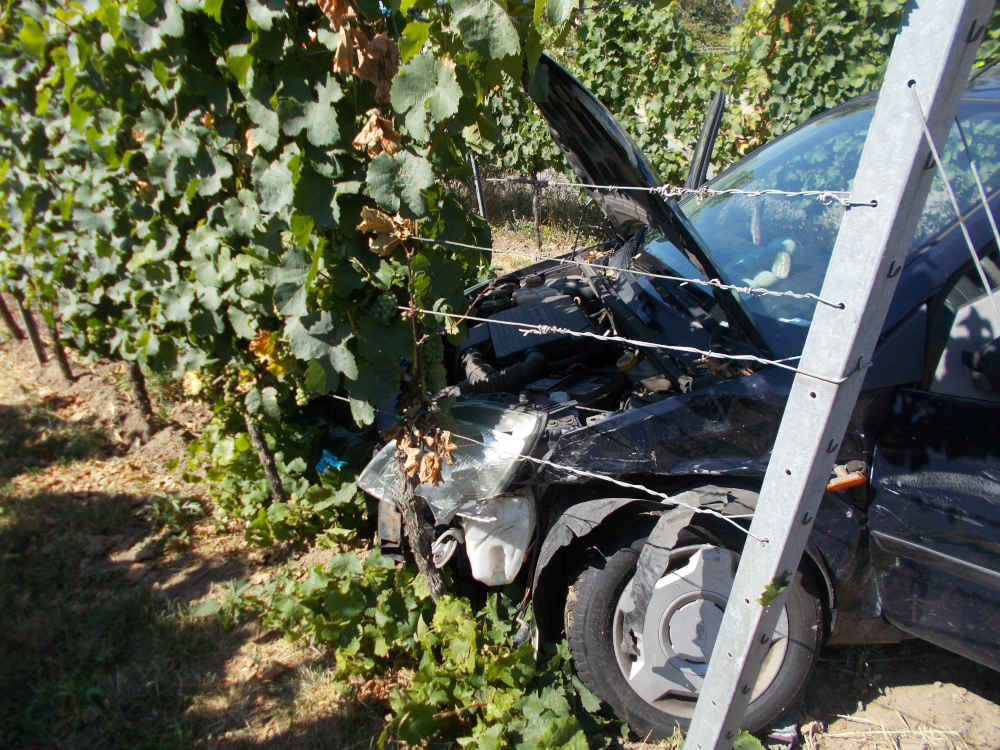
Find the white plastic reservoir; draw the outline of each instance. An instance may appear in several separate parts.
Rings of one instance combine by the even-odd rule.
[[[478,502],[472,511],[461,510],[457,515],[464,532],[466,550],[474,578],[490,586],[499,586],[513,582],[522,565],[536,525],[536,511],[533,497],[527,494],[520,495],[504,494]]]

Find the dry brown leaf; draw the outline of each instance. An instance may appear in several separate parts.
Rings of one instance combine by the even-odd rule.
[[[441,436],[438,446],[439,453],[446,460],[449,465],[455,465],[454,451],[458,449],[458,446],[451,441],[451,431],[444,431]]]
[[[410,431],[397,437],[397,446],[402,455],[404,472],[411,477],[417,479],[419,483],[437,485],[443,480],[442,473],[444,459],[453,464],[455,460],[448,454],[457,447],[450,443],[450,433],[435,429],[433,434],[422,434],[419,429],[411,427]],[[405,428],[400,427],[397,435]]]
[[[416,476],[419,471],[423,452],[418,442],[413,442],[411,436],[407,435],[401,438],[397,444],[398,449],[403,453],[404,459],[404,472],[411,477]]]
[[[364,52],[371,42],[371,39],[363,28],[353,27],[349,30],[357,58],[357,64],[354,71],[357,72],[357,67],[361,65]]]
[[[340,29],[343,25],[346,19],[355,17],[355,12],[353,8],[347,0],[318,0],[318,4],[321,10],[335,29]]]
[[[376,87],[375,100],[381,102],[388,102],[392,81],[398,70],[399,58],[399,53],[397,44],[387,33],[381,32],[362,45],[360,38],[355,39],[358,43],[357,49],[358,67],[356,73],[360,78],[372,82]]]
[[[333,56],[333,71],[350,74],[353,68],[353,59],[354,55],[353,42],[348,32],[347,27],[342,27],[336,32],[337,44]]]
[[[442,480],[441,471],[441,460],[439,456],[434,453],[424,453],[422,459],[420,468],[419,481],[426,484],[437,485]]]
[[[369,206],[364,206],[361,210],[361,222],[357,225],[357,229],[362,232],[387,233],[393,232],[395,228],[392,217],[379,210]]]
[[[370,249],[380,257],[387,257],[402,243],[399,239],[390,235],[378,235],[369,239]]]
[[[369,237],[369,245],[372,250],[381,257],[387,256],[413,234],[412,223],[398,216],[393,217],[370,206],[364,206],[361,212],[361,222],[357,225],[357,229],[362,232],[375,233],[374,237]]]
[[[393,155],[401,148],[401,135],[395,128],[392,120],[381,116],[379,108],[370,108],[366,113],[367,121],[351,143],[356,149],[365,150],[370,157],[374,157],[384,152]]]

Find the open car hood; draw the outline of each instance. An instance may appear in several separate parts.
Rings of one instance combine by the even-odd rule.
[[[548,123],[552,137],[581,181],[585,184],[653,187],[663,183],[625,131],[593,94],[567,71],[546,55],[542,55],[526,88]],[[590,194],[601,206],[607,216],[623,234],[634,225],[649,224],[650,203],[660,198],[644,191],[606,190],[589,190]]]
[[[662,184],[659,177],[626,132],[611,114],[583,84],[547,55],[542,54],[533,73],[526,78],[525,87],[547,121],[551,135],[579,179],[585,184],[645,187],[656,187]],[[720,274],[703,247],[693,227],[674,199],[644,190],[613,190],[591,189],[590,193],[623,237],[644,225],[656,228],[686,256],[706,279],[720,278]],[[715,289],[715,296],[729,317],[746,332],[755,345],[762,347],[763,341],[736,298],[730,292]]]

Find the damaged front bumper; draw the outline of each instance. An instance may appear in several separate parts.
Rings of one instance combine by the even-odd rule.
[[[435,564],[444,565],[460,544],[464,544],[474,578],[490,586],[504,585],[512,582],[520,570],[535,529],[537,515],[534,495],[530,487],[510,489],[523,456],[532,453],[545,429],[546,417],[544,412],[486,400],[471,400],[457,403],[452,407],[448,426],[458,447],[453,454],[455,461],[442,467],[442,481],[435,485],[423,482],[415,486],[414,495],[425,500],[440,533],[435,546]],[[395,442],[390,442],[377,453],[358,479],[360,488],[380,501],[379,528],[384,541],[399,544],[398,504],[403,500],[406,479]]]

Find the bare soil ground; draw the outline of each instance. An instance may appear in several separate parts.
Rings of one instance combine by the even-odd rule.
[[[39,368],[26,341],[0,343],[0,747],[120,747],[333,748],[370,747],[380,732],[387,709],[384,685],[337,686],[324,654],[302,643],[291,643],[251,622],[224,625],[213,618],[193,618],[188,609],[207,597],[224,598],[227,587],[244,578],[259,583],[290,564],[303,572],[330,553],[289,546],[264,550],[248,547],[241,535],[214,523],[203,487],[183,481],[181,468],[167,469],[169,460],[185,461],[184,445],[209,416],[203,405],[181,399],[153,399],[164,426],[144,445],[139,439],[141,427],[121,365],[73,361],[76,381],[65,385],[54,363]],[[802,746],[819,750],[997,750],[1000,746],[1000,675],[941,650],[916,642],[897,646],[826,649],[796,717],[804,734]],[[656,747],[634,742],[632,748]]]

